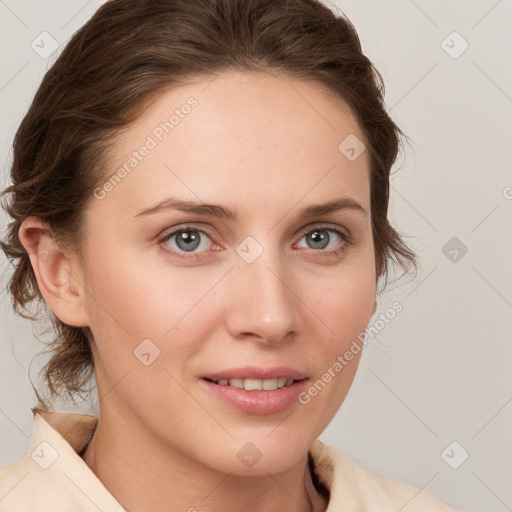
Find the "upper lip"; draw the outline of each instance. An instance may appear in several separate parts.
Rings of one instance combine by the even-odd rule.
[[[289,367],[282,366],[276,367],[264,368],[252,366],[246,366],[248,367],[226,369],[218,372],[202,375],[202,377],[211,380],[217,381],[221,379],[258,379],[262,380],[273,379],[283,377],[288,379],[301,380],[308,377],[307,374],[299,370]]]

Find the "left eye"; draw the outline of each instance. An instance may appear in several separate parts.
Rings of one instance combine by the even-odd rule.
[[[315,249],[325,250],[326,249],[332,249],[339,245],[340,241],[344,240],[345,238],[344,234],[339,231],[335,229],[318,228],[310,231],[305,234],[301,239],[301,240],[305,239],[307,244],[308,244],[308,248]],[[330,245],[334,240],[334,245]]]
[[[174,244],[168,244],[175,250],[187,252],[192,252],[199,248],[199,252],[208,248],[208,243],[205,242],[204,237],[211,241],[206,233],[203,231],[195,229],[183,229],[172,232],[162,241],[167,242],[175,240]]]

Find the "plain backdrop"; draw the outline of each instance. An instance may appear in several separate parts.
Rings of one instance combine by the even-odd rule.
[[[512,221],[511,125],[512,103],[512,1],[342,0],[328,3],[335,10],[341,8],[357,27],[364,50],[383,76],[386,86],[386,103],[392,117],[413,142],[396,165],[392,181],[390,217],[419,255],[422,269],[415,280],[404,279],[379,298],[379,307],[373,322],[397,300],[404,307],[366,346],[359,370],[349,396],[321,440],[352,455],[361,464],[388,477],[402,480],[434,493],[459,510],[497,512],[512,510],[512,443],[510,434],[512,419],[512,386],[509,372],[512,362]],[[57,53],[47,58],[36,53],[30,44],[43,32],[48,32],[61,48],[102,3],[98,0],[1,0],[0,5],[0,96],[1,114],[0,155],[3,188],[7,186],[13,136],[43,76]],[[44,347],[37,342],[30,322],[13,316],[5,287],[11,268],[1,255],[0,358],[0,468],[25,453],[32,433],[32,406],[37,405],[28,375],[37,383],[37,371],[46,359],[33,357]],[[80,404],[75,410],[89,413],[91,404]],[[3,232],[7,219],[2,210],[0,221]]]

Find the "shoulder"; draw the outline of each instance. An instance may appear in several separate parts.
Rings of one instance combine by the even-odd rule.
[[[101,510],[111,512],[123,512],[123,508],[108,491],[82,459],[77,452],[87,441],[96,421],[93,417],[68,413],[35,413],[34,418],[32,438],[26,453],[0,469],[0,512],[93,512]]]
[[[46,444],[41,444],[8,464],[0,470],[0,512],[28,512],[45,511],[51,508],[56,512],[64,511],[76,505],[65,477],[66,466],[55,461],[61,456],[50,442]]]
[[[327,512],[332,512],[347,505],[347,496],[351,506],[358,506],[358,510],[372,512],[387,512],[391,510],[401,510],[405,512],[456,512],[455,510],[431,493],[400,481],[383,477],[363,467],[348,455],[317,440],[309,448],[314,461],[315,472],[320,480],[329,490],[331,495]]]
[[[30,471],[30,464],[25,455],[11,462],[2,468],[0,468],[0,505],[2,505],[4,498],[6,498],[10,491],[13,491],[17,484],[23,480]]]

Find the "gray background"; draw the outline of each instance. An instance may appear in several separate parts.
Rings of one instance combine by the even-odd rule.
[[[460,510],[495,512],[512,510],[512,445],[510,431],[512,416],[511,362],[512,254],[512,176],[510,169],[512,94],[512,1],[342,0],[329,2],[333,9],[341,8],[356,25],[366,53],[382,74],[386,85],[386,103],[395,121],[414,142],[398,163],[392,182],[390,217],[399,230],[410,235],[409,242],[418,253],[422,267],[416,281],[404,279],[380,298],[374,321],[397,300],[404,308],[375,338],[370,338],[349,397],[320,439],[352,455],[361,464],[380,474],[408,482],[434,493]],[[99,0],[70,1],[0,0],[0,101],[2,116],[0,155],[5,188],[13,136],[43,76],[56,54],[44,59],[30,45],[45,30],[62,46],[103,2]],[[7,294],[2,291],[0,346],[0,468],[24,453],[28,446],[32,429],[31,407],[37,403],[28,378],[30,361],[43,347],[35,339],[30,322],[13,316]],[[29,372],[35,382],[45,358],[35,358]],[[10,270],[2,256],[1,286],[3,291]],[[83,404],[74,410],[91,413],[90,404]],[[0,218],[2,232],[7,222],[3,211]],[[63,403],[61,410],[73,410]]]

